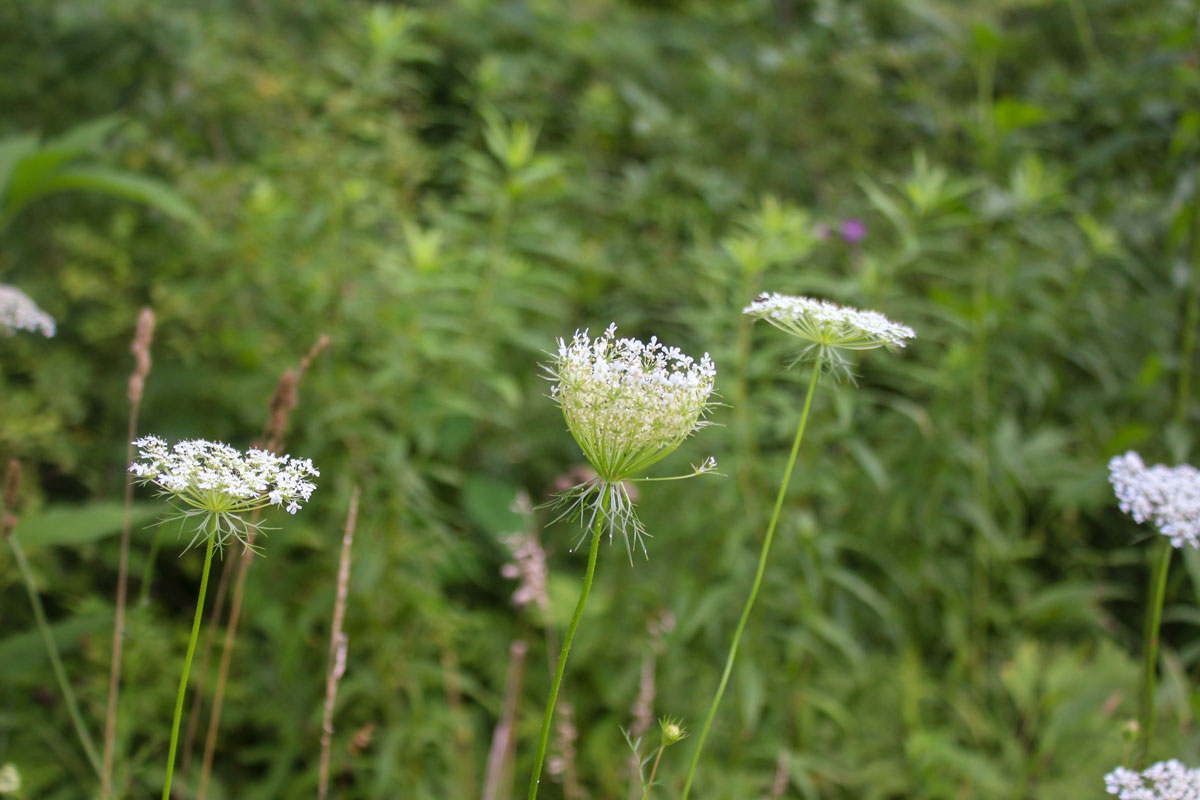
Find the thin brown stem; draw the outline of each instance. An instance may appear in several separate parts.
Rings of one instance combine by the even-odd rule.
[[[322,727],[318,798],[323,800],[327,799],[333,729],[333,716],[338,685],[345,671],[348,639],[343,630],[348,591],[351,561],[351,551],[357,520],[360,491],[356,486],[352,491],[344,531],[337,578],[337,586],[331,636]]]
[[[516,740],[514,733],[516,709],[522,682],[527,646],[524,640],[516,639],[510,646],[510,659],[501,714],[494,731],[486,767],[485,780],[481,796],[482,800],[507,800],[511,795],[511,772]]]
[[[236,576],[228,620],[222,646],[222,651],[205,740],[205,746],[196,800],[205,800],[208,784],[210,780],[212,763],[232,654],[241,611],[246,575],[253,556],[252,547],[257,533],[252,529],[247,538],[247,544],[235,566]],[[289,416],[298,401],[297,392],[301,379],[313,361],[330,343],[329,336],[321,335],[295,370],[288,370],[281,376],[269,405],[269,413],[262,437],[263,448],[278,454],[283,449]],[[212,625],[219,624],[219,609],[214,611]],[[204,686],[204,673],[199,676],[199,685]]]
[[[122,523],[108,700],[105,723],[105,732],[101,784],[101,797],[105,800],[112,797],[112,784],[117,728],[121,665],[125,628],[129,552],[130,548],[133,492],[133,476],[126,470],[123,517]],[[130,405],[127,435],[126,466],[134,461],[133,441],[136,437],[138,417],[146,379],[151,368],[150,347],[153,336],[155,320],[152,310],[146,306],[140,313],[131,349],[135,359],[135,367],[129,379],[128,398]]]

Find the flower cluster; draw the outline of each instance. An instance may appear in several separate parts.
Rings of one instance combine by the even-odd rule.
[[[244,454],[225,444],[200,440],[184,440],[169,448],[165,441],[155,436],[146,436],[134,442],[139,459],[128,468],[142,483],[155,485],[182,504],[180,518],[204,517],[200,532],[215,535],[221,543],[230,535],[240,536],[252,525],[238,516],[271,505],[283,507],[289,514],[295,514],[316,488],[309,478],[320,474],[310,460],[279,456],[263,450],[253,449]]]
[[[1200,548],[1200,470],[1186,464],[1174,467],[1159,465],[1147,467],[1136,452],[1130,451],[1109,460],[1110,479],[1122,511],[1130,515],[1139,523],[1150,521],[1178,548],[1186,544]]]
[[[1106,789],[1109,794],[1116,795],[1121,800],[1200,800],[1200,769],[1189,768],[1177,760],[1171,760],[1157,763],[1140,773],[1121,767],[1105,776]]]
[[[646,533],[636,516],[626,482],[670,454],[691,434],[708,423],[704,419],[713,392],[716,370],[707,352],[699,361],[653,338],[647,343],[631,338],[616,338],[616,324],[611,324],[600,338],[591,339],[587,330],[577,331],[569,342],[560,338],[558,354],[547,368],[552,385],[551,396],[561,408],[568,428],[598,476],[560,494],[559,503],[567,506],[566,516],[585,517],[584,510],[590,510],[588,525],[603,510],[610,537],[618,530],[639,540]],[[708,458],[691,475],[715,471],[715,459]]]
[[[601,337],[590,341],[587,330],[577,331],[570,343],[560,339],[557,357],[549,369],[552,379],[551,397],[560,405],[570,431],[601,479],[615,481],[640,473],[677,448],[680,443],[701,426],[713,389],[716,369],[707,353],[698,363],[677,348],[665,346],[652,337],[648,344],[632,338],[616,339],[616,326],[612,323]]]
[[[39,308],[34,301],[16,287],[0,284],[0,333],[11,335],[17,330],[23,330],[42,333],[45,337],[54,337],[56,330],[55,320]]]
[[[763,295],[743,309],[743,313],[761,319],[809,343],[801,354],[801,359],[813,360],[818,357],[827,367],[848,369],[842,350],[865,350],[883,347],[894,349],[906,346],[907,340],[915,337],[915,332],[909,327],[892,322],[879,313],[839,306],[833,303],[810,298],[773,293]]]

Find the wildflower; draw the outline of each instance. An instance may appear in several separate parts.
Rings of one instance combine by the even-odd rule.
[[[1140,773],[1121,767],[1105,776],[1106,791],[1122,800],[1200,800],[1200,769],[1189,768],[1177,760],[1171,760],[1157,763]]]
[[[17,794],[21,789],[21,777],[15,765],[11,763],[7,763],[0,767],[0,794]]]
[[[244,519],[241,515],[272,505],[283,507],[289,514],[295,514],[316,488],[308,478],[320,475],[310,460],[279,456],[264,450],[251,449],[245,454],[225,444],[200,440],[187,440],[179,442],[169,449],[165,441],[155,436],[146,436],[132,443],[138,448],[139,460],[130,465],[129,470],[141,483],[154,485],[182,505],[178,519],[201,518],[197,538],[207,532],[216,537],[217,543],[222,545],[232,534],[245,542],[245,534],[254,524]]]
[[[513,604],[520,608],[533,603],[543,612],[548,611],[549,603],[547,588],[548,572],[545,553],[536,536],[528,532],[517,532],[506,537],[502,540],[512,554],[513,560],[501,566],[502,577],[519,580],[519,584],[512,597]]]
[[[10,285],[0,284],[0,333],[11,335],[17,330],[23,330],[42,333],[45,337],[54,337],[56,330],[56,324],[54,319],[39,308],[33,300],[17,288]]]
[[[611,324],[600,338],[591,341],[586,330],[576,332],[570,343],[560,338],[557,356],[547,370],[552,381],[551,396],[561,407],[568,428],[597,475],[560,494],[560,502],[568,506],[566,514],[583,517],[583,509],[591,509],[589,524],[602,509],[610,537],[619,529],[627,538],[630,531],[638,543],[645,532],[633,510],[633,502],[625,483],[670,454],[691,434],[708,423],[703,418],[709,406],[716,370],[707,352],[699,362],[674,347],[667,347],[652,337],[647,344],[633,338],[616,338],[616,324]],[[707,459],[686,478],[716,470],[715,459]]]
[[[855,244],[863,240],[867,234],[867,226],[862,220],[854,218],[849,218],[842,221],[839,227],[839,233],[843,240],[851,244]]]
[[[743,313],[767,321],[778,328],[809,343],[804,349],[797,360],[818,360],[829,369],[849,372],[849,364],[842,351],[851,350],[867,350],[882,347],[893,349],[905,347],[908,339],[915,337],[915,332],[909,327],[892,322],[879,313],[839,306],[833,303],[810,298],[773,293],[763,295],[743,309]]]
[[[1159,464],[1148,468],[1136,452],[1130,451],[1122,455],[1113,457],[1109,463],[1110,479],[1119,502],[1120,509],[1134,518],[1139,523],[1151,522],[1164,535],[1168,537],[1174,547],[1181,548],[1185,543],[1200,548],[1200,471],[1188,464],[1171,467]]]

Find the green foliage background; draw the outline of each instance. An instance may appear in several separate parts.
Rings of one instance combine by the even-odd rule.
[[[0,5],[0,135],[54,134],[114,112],[123,116],[97,159],[171,183],[206,222],[189,227],[156,210],[92,193],[36,199],[0,233],[0,281],[20,286],[59,321],[58,337],[12,336],[0,361],[0,454],[26,463],[23,537],[88,718],[99,733],[105,703],[117,554],[113,505],[122,496],[129,339],[143,303],[159,316],[141,429],[248,445],[260,434],[274,383],[325,332],[333,342],[305,377],[288,444],[324,472],[312,505],[272,536],[251,574],[211,795],[245,800],[309,796],[316,787],[320,713],[340,528],[352,484],[364,490],[347,622],[350,646],[333,743],[337,798],[477,798],[514,638],[532,644],[518,714],[517,796],[523,790],[548,683],[541,618],[512,608],[502,534],[526,523],[507,509],[520,489],[540,503],[579,458],[538,371],[556,337],[618,321],[622,331],[713,354],[724,408],[663,470],[716,455],[726,477],[649,486],[641,500],[652,556],[630,566],[620,545],[605,549],[564,689],[576,712],[579,780],[594,798],[626,797],[629,783],[625,739],[653,620],[668,610],[679,622],[657,658],[657,711],[700,724],[746,589],[802,396],[803,375],[783,369],[794,344],[739,312],[762,289],[814,295],[880,311],[917,329],[919,339],[901,355],[868,354],[855,385],[821,386],[760,602],[697,781],[696,798],[766,797],[782,762],[789,777],[783,796],[815,798],[1073,798],[1102,796],[1102,775],[1127,757],[1150,532],[1118,513],[1106,481],[1106,459],[1132,446],[1154,462],[1188,459],[1198,412],[1188,390],[1200,264],[1200,66],[1194,4],[1097,0],[819,0],[450,0],[438,3],[23,0]],[[127,645],[119,775],[129,798],[156,797],[200,563],[167,533]],[[14,564],[0,557],[0,761],[19,765],[30,798],[90,798],[95,789],[43,660]],[[1157,757],[1197,762],[1200,561],[1188,553],[1170,574]],[[546,530],[555,626],[569,615],[583,567],[563,524]],[[667,753],[660,797],[674,796],[690,750],[689,740]],[[137,528],[132,574],[142,575],[155,529]],[[837,235],[849,217],[868,224],[861,244]]]

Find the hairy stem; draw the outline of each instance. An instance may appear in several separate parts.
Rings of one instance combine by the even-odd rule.
[[[207,542],[205,558],[192,628],[176,700],[162,800],[169,800],[175,757],[177,748],[184,701],[188,684],[188,679],[203,615],[204,603],[216,537],[212,530],[207,537]]]
[[[68,680],[62,660],[44,611],[32,572],[16,534],[12,533],[7,537],[28,595],[32,610],[57,682],[66,704],[69,715],[88,760],[99,777],[102,771],[101,761],[91,737],[81,715],[75,694]]]
[[[597,513],[590,546],[588,561],[583,587],[572,618],[567,629],[556,667],[540,733],[538,750],[528,795],[528,800],[535,800],[540,782],[540,777],[545,757],[558,694],[572,642],[583,613],[592,585],[605,514],[603,509],[606,507],[612,488],[606,487]]]
[[[796,434],[761,550],[756,573],[751,590],[732,640],[722,676],[703,726],[699,734],[681,798],[686,799],[691,787],[703,747],[730,677],[742,635],[754,605],[763,579],[771,545],[804,432],[812,400],[820,374],[821,364],[819,358],[814,365]]]
[[[1134,758],[1134,769],[1139,771],[1145,768],[1152,741],[1155,721],[1155,682],[1157,663],[1159,634],[1165,595],[1166,579],[1173,548],[1168,538],[1161,537],[1155,559],[1149,593],[1144,635],[1144,648],[1142,684],[1139,702],[1138,726]]]

